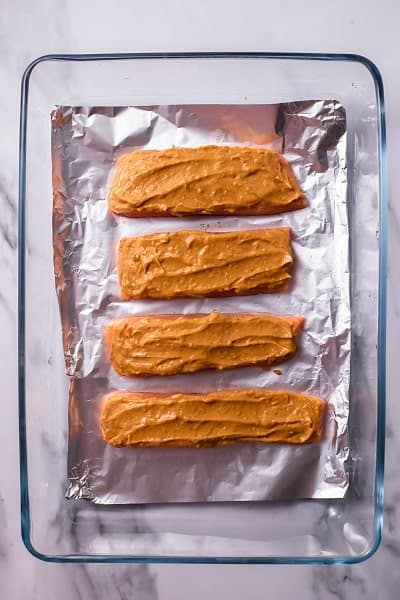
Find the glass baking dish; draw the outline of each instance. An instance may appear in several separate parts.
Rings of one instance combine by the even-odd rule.
[[[365,57],[341,54],[259,53],[163,53],[155,54],[116,54],[48,55],[31,62],[23,76],[21,94],[19,218],[19,390],[22,539],[30,552],[40,559],[57,562],[281,563],[355,563],[372,556],[380,543],[382,523],[385,398],[386,245],[386,190],[384,113],[382,80],[376,67]],[[264,502],[104,506],[65,499],[67,459],[68,382],[64,372],[61,325],[54,283],[52,236],[51,139],[50,113],[55,105],[104,106],[182,104],[214,104],[271,103],[312,99],[337,99],[345,106],[348,122],[348,208],[351,230],[351,263],[352,359],[350,397],[350,489],[343,500]],[[365,205],[376,214],[376,226],[373,231],[364,224]],[[376,282],[373,290],[363,284],[366,271]]]

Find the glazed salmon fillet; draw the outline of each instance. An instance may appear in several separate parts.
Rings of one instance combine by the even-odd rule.
[[[322,436],[325,401],[317,397],[286,390],[238,389],[236,390],[223,390],[204,394],[184,393],[163,394],[157,393],[140,393],[124,391],[116,391],[104,396],[101,417],[101,426],[104,440],[109,444],[115,446],[151,447],[170,446],[180,447],[191,446],[195,447],[225,445],[240,442],[254,442],[302,444],[319,441]]]
[[[229,296],[282,291],[287,289],[288,283],[292,277],[294,258],[291,246],[291,231],[286,228],[229,231],[218,233],[185,230],[147,235],[142,237],[120,239],[118,254],[118,265],[121,299],[143,299],[147,298],[164,299],[183,297]]]
[[[300,209],[306,206],[306,199],[287,161],[277,152],[265,148],[210,145],[192,148],[179,147],[162,150],[139,150],[121,156],[117,161],[108,196],[109,207],[115,214],[133,217],[200,215],[267,215]]]
[[[203,369],[213,369],[222,370],[237,367],[255,365],[269,367],[292,358],[296,352],[296,335],[304,324],[304,318],[292,316],[277,316],[266,313],[221,313],[216,311],[211,313],[190,315],[147,315],[123,318],[112,321],[106,329],[111,363],[116,372],[124,376],[162,376],[196,372]]]

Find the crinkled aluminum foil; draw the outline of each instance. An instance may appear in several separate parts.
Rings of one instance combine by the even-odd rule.
[[[343,497],[349,484],[345,466],[349,454],[347,431],[349,400],[351,316],[349,294],[349,238],[346,197],[346,121],[344,109],[336,100],[267,105],[202,105],[107,108],[81,107],[57,107],[52,114],[54,212],[53,219],[56,286],[61,310],[66,371],[70,378],[68,468],[68,498],[86,498],[98,503],[114,503],[247,500]],[[117,155],[138,148],[166,148],[174,145],[192,146],[210,143],[260,145],[283,151],[308,198],[309,208],[277,216],[160,218],[132,219],[113,216],[107,209],[106,190]],[[102,439],[98,421],[103,394],[113,389],[206,391],[249,386],[289,388],[323,397],[330,403],[323,442],[301,446],[256,444],[241,444],[216,448],[161,448],[137,449],[109,447]],[[120,301],[116,268],[117,242],[123,236],[186,228],[214,230],[285,226],[293,230],[296,266],[293,284],[288,292],[244,297],[165,301]],[[105,351],[103,334],[105,323],[117,316],[142,313],[195,313],[212,311],[259,311],[302,315],[307,319],[296,357],[280,366],[281,373],[250,367],[215,373],[210,371],[165,378],[128,379],[114,373]]]

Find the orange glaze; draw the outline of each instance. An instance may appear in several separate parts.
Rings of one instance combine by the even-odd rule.
[[[241,390],[225,390],[201,394],[182,393],[166,394],[115,391],[105,396],[101,416],[101,426],[105,441],[114,446],[133,446],[146,447],[173,446],[177,447],[188,446],[197,447],[223,445],[239,442],[266,442],[300,444],[321,440],[325,402],[320,398],[290,391],[254,389]]]
[[[109,208],[116,214],[131,217],[156,216],[173,216],[203,214],[217,215],[238,214],[274,214],[306,207],[306,199],[288,163],[279,153],[264,148],[209,145],[192,148],[181,147],[164,150],[142,150],[123,155],[118,159],[108,196]]]
[[[208,368],[221,370],[248,365],[272,366],[291,358],[296,352],[296,334],[303,324],[304,318],[291,316],[276,316],[265,313],[242,314],[213,312],[208,314],[186,315],[148,315],[118,319],[110,323],[106,329],[110,350],[110,357],[113,368],[122,376],[134,376],[173,375],[181,373],[189,373]]]
[[[221,295],[237,295],[261,292],[275,292],[287,289],[288,283],[292,276],[293,256],[290,239],[290,228],[277,228],[275,229],[263,229],[243,230],[215,233],[182,230],[168,233],[159,233],[133,238],[124,238],[120,241],[118,263],[121,297],[125,299],[144,298],[153,298],[166,299],[180,297],[203,297]]]

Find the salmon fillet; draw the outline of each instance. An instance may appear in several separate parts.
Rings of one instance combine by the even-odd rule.
[[[163,299],[186,297],[228,296],[282,291],[286,289],[291,278],[294,260],[291,245],[291,233],[289,228],[243,230],[215,233],[182,230],[174,232],[159,233],[133,238],[124,238],[120,240],[118,254],[118,266],[121,298],[126,299],[154,298]]]
[[[243,366],[256,365],[268,367],[290,359],[296,353],[296,335],[304,323],[304,318],[292,316],[276,316],[265,313],[225,313],[213,312],[207,314],[185,315],[150,315],[122,318],[111,322],[106,329],[111,363],[113,367],[121,376],[133,376],[173,375],[183,373],[190,373],[208,368],[220,370]]]
[[[169,394],[116,391],[104,396],[101,417],[101,426],[104,439],[108,444],[115,446],[151,447],[170,446],[180,447],[189,446],[195,447],[225,445],[237,442],[260,442],[301,444],[319,441],[322,436],[325,401],[317,397],[285,390],[241,389],[202,393],[177,393]]]
[[[287,161],[278,153],[264,148],[209,145],[193,148],[180,147],[163,150],[142,150],[122,155],[117,161],[108,196],[109,208],[116,214],[131,217],[174,216],[204,214],[213,215],[267,215],[300,209],[306,207],[306,199]]]

